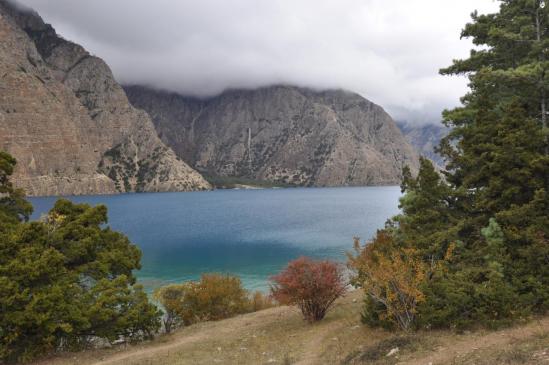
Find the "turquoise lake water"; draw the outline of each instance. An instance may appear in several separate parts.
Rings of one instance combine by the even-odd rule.
[[[139,280],[149,291],[160,285],[199,278],[200,274],[206,272],[230,273],[240,276],[246,289],[265,290],[268,286],[268,278],[284,267],[288,261],[303,255],[344,261],[346,252],[351,250],[354,235],[368,240],[385,222],[389,217],[398,213],[399,187],[354,187],[350,188],[304,188],[249,190],[219,190],[207,192],[177,193],[153,193],[68,197],[73,201],[107,205],[109,212],[109,226],[124,233],[143,251],[142,268],[137,274]],[[52,207],[56,197],[30,198],[35,208],[33,218],[37,218]]]

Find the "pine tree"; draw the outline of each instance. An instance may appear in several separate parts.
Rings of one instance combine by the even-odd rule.
[[[450,211],[451,198],[449,186],[443,181],[440,175],[435,169],[431,161],[421,156],[418,176],[414,179],[404,168],[401,189],[404,194],[400,201],[401,214],[393,218],[393,224],[398,222],[398,229],[394,232],[402,242],[400,246],[411,247],[420,250],[425,259],[434,260],[443,257],[453,237],[451,230],[453,221],[452,215]]]
[[[453,65],[440,71],[446,75],[468,75],[470,92],[463,97],[462,106],[443,113],[446,125],[453,129],[437,148],[447,162],[444,180],[440,179],[426,161],[422,160],[418,177],[414,179],[406,169],[401,187],[405,194],[401,200],[402,214],[389,221],[385,231],[390,233],[397,249],[407,247],[418,249],[425,261],[441,258],[445,247],[455,248],[443,264],[444,270],[433,270],[423,283],[421,289],[425,299],[419,303],[417,319],[420,326],[462,327],[474,324],[497,326],[534,312],[541,313],[549,310],[549,153],[547,120],[549,29],[549,10],[541,0],[504,0],[498,13],[486,15],[472,14],[473,21],[465,27],[461,37],[469,37],[480,48],[472,51],[468,59],[454,61]],[[369,305],[374,323],[383,309]]]
[[[475,45],[483,46],[482,50],[473,50],[468,59],[455,61],[451,67],[440,71],[444,74],[468,74],[471,90],[462,100],[463,106],[444,113],[445,122],[454,129],[441,145],[440,150],[448,161],[447,180],[454,190],[453,211],[462,211],[459,235],[472,255],[464,255],[473,261],[474,253],[482,251],[486,243],[482,236],[482,228],[487,226],[491,218],[495,218],[501,227],[506,248],[511,259],[504,269],[507,280],[512,281],[521,294],[521,305],[537,310],[549,309],[547,299],[534,303],[532,297],[547,298],[548,285],[547,266],[549,259],[545,245],[549,232],[549,166],[547,120],[547,92],[549,85],[547,53],[549,49],[549,13],[540,0],[503,0],[499,13],[487,15],[473,14],[473,22],[467,25],[462,33],[462,37],[470,37]],[[542,257],[546,265],[532,266],[532,262]]]

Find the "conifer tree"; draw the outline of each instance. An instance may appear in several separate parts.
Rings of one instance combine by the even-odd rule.
[[[6,228],[8,224],[12,224],[22,220],[27,221],[32,213],[32,205],[24,199],[24,192],[20,189],[14,188],[9,178],[13,174],[16,163],[16,159],[4,151],[0,151],[0,231]]]
[[[105,206],[92,207],[86,204],[74,204],[61,198],[42,221],[27,222],[32,211],[32,205],[24,199],[23,191],[14,188],[9,179],[15,165],[15,159],[6,153],[0,151],[0,363],[26,361],[50,351],[81,348],[94,338],[100,338],[112,341],[122,338],[129,341],[150,337],[160,326],[160,311],[150,303],[142,288],[135,284],[134,270],[139,269],[141,254],[138,248],[129,241],[127,237],[106,227],[107,219],[107,210]]]
[[[413,247],[426,260],[441,257],[445,247],[456,247],[443,266],[445,270],[433,270],[421,285],[424,299],[418,305],[417,324],[422,326],[461,327],[479,323],[492,326],[508,323],[517,317],[549,311],[549,135],[547,126],[549,87],[549,9],[542,0],[503,0],[498,13],[485,15],[472,14],[472,22],[465,27],[461,36],[470,38],[477,47],[467,59],[454,61],[453,65],[440,71],[445,75],[468,75],[470,92],[462,98],[462,106],[443,113],[445,124],[453,129],[437,149],[447,162],[444,180],[440,179],[426,160],[422,159],[419,175],[416,179],[405,169],[401,188],[405,194],[401,200],[402,214],[389,221],[385,231],[391,233],[396,248]]]
[[[549,83],[547,54],[549,50],[549,12],[541,0],[510,0],[502,2],[499,13],[487,15],[472,14],[473,22],[466,25],[461,37],[470,37],[475,45],[483,46],[482,50],[472,50],[469,59],[454,61],[453,65],[440,72],[447,75],[465,74],[469,76],[471,91],[462,99],[463,106],[444,113],[446,124],[454,128],[439,149],[448,161],[447,179],[454,190],[454,211],[461,211],[459,235],[471,253],[483,251],[486,241],[482,236],[482,228],[488,226],[491,218],[495,218],[501,227],[505,247],[511,259],[504,269],[507,281],[512,281],[521,294],[522,304],[535,310],[548,310],[549,304],[546,299],[533,303],[532,297],[547,298],[549,279],[546,268],[549,263],[548,249],[544,243],[549,235],[549,168],[547,114],[547,93]],[[545,259],[545,265],[533,265],[540,257]]]
[[[440,175],[435,169],[431,161],[421,156],[419,174],[415,179],[405,169],[403,173],[404,178],[400,189],[404,194],[400,201],[401,214],[393,218],[394,222],[398,223],[399,230],[395,231],[402,242],[402,246],[413,247],[421,251],[425,259],[438,259],[444,256],[452,236],[449,232],[452,226],[452,216],[449,208],[451,196],[449,187],[442,179]]]

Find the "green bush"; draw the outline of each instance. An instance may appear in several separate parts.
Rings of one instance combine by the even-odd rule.
[[[134,270],[139,269],[141,253],[125,236],[104,226],[107,221],[107,210],[105,206],[92,207],[85,204],[74,204],[66,200],[58,200],[53,208],[41,221],[28,223],[24,222],[32,210],[22,196],[21,192],[13,189],[6,178],[13,170],[14,160],[6,159],[4,154],[0,154],[0,189],[5,195],[0,201],[0,361],[10,362],[25,361],[52,351],[83,348],[94,338],[102,338],[111,341],[122,339],[134,341],[150,337],[159,329],[160,311],[151,304],[140,286],[135,285]]]

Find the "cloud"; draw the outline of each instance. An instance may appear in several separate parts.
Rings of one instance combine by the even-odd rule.
[[[442,109],[457,105],[460,96],[466,92],[466,79],[438,76],[438,69],[449,65],[452,59],[466,57],[472,45],[468,40],[460,40],[460,32],[473,10],[492,12],[497,10],[499,4],[492,0],[322,0],[115,0],[19,0],[24,4],[34,8],[66,38],[83,45],[91,52],[106,60],[121,83],[144,84],[189,95],[210,96],[229,88],[250,88],[279,83],[294,84],[316,88],[342,88],[352,90],[385,107],[395,118],[420,123],[439,121]]]

